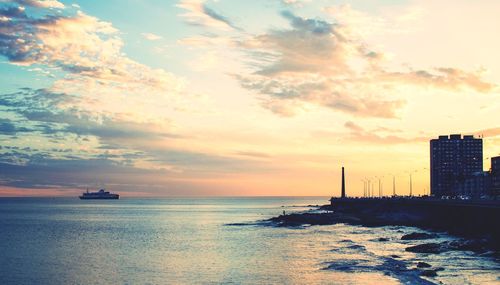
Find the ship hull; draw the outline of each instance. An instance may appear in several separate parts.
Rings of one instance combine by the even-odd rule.
[[[80,196],[78,197],[82,200],[108,200],[119,199],[119,195],[115,195],[117,196],[101,197],[90,197]]]

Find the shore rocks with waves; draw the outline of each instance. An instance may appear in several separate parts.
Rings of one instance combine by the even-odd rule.
[[[419,232],[415,232],[413,233],[407,234],[402,236],[401,239],[402,240],[419,240],[436,238],[438,236],[434,234],[432,234]]]
[[[428,243],[424,244],[421,244],[413,246],[407,247],[405,251],[417,253],[433,253],[435,254],[447,251],[445,247],[441,244],[437,243]]]
[[[362,223],[361,219],[357,217],[350,215],[345,215],[338,213],[328,212],[330,213],[297,213],[282,215],[267,220],[273,223],[277,226],[283,226],[290,227],[308,225],[330,225],[339,223],[360,224]]]
[[[375,225],[373,217],[367,219],[363,216],[350,213],[334,212],[329,212],[319,213],[308,212],[304,213],[296,213],[277,216],[266,221],[273,225],[280,227],[298,227],[310,225],[331,225],[339,223],[344,223],[353,225],[372,226],[392,225],[391,223],[384,224],[382,220],[378,220]],[[452,241],[424,243],[406,248],[407,252],[437,254],[448,251],[456,250],[471,251],[483,254],[494,255],[498,255],[498,251],[494,244],[496,240],[489,238],[471,238]],[[407,241],[432,239],[439,236],[436,234],[420,232],[413,232],[413,233],[402,235],[401,240]],[[380,237],[377,241],[384,242],[389,240],[386,237]]]
[[[308,225],[328,225],[342,223],[372,227],[381,226],[411,226],[429,230],[444,231],[454,235],[468,239],[468,241],[462,241],[457,244],[441,244],[411,248],[407,251],[440,252],[444,250],[469,250],[477,252],[486,252],[487,248],[496,252],[500,252],[500,220],[490,218],[500,216],[500,205],[492,204],[485,205],[459,204],[444,203],[440,201],[431,201],[415,199],[367,199],[346,198],[332,200],[332,205],[326,205],[319,208],[325,212],[311,212],[283,215],[267,220],[276,226],[294,227]],[[401,236],[403,241],[434,239],[437,235],[421,232],[416,232]],[[385,241],[382,236],[380,241]]]
[[[426,253],[437,254],[442,253],[448,251],[452,251],[456,250],[461,251],[472,251],[478,253],[484,254],[491,253],[492,256],[495,252],[489,251],[489,241],[484,239],[479,239],[465,240],[461,239],[463,240],[447,241],[439,243],[426,243],[408,247],[405,250],[405,251],[417,253]]]

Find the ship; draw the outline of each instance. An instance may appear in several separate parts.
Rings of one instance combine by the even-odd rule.
[[[89,192],[87,188],[87,191],[81,194],[83,195],[79,196],[80,199],[119,199],[119,194],[110,193],[109,191],[105,191],[105,189],[100,189],[99,191],[95,192]]]

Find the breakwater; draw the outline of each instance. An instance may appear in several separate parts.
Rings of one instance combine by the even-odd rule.
[[[436,230],[446,231],[453,234],[470,237],[487,237],[499,241],[500,239],[500,205],[499,201],[480,201],[442,200],[411,198],[384,198],[380,199],[360,198],[331,199],[331,205],[323,206],[322,209],[354,215],[362,220],[364,225],[397,225],[414,226]]]
[[[417,198],[331,198],[331,204],[320,207],[323,213],[305,213],[282,216],[270,219],[284,226],[292,226],[304,224],[321,225],[340,223],[356,224],[366,226],[384,226],[389,225],[412,226],[439,231],[444,231],[454,235],[469,238],[478,238],[483,239],[483,245],[496,250],[500,250],[500,201],[476,201],[444,200]]]

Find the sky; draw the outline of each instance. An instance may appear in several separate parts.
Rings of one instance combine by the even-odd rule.
[[[498,36],[500,1],[490,0],[417,1],[235,0],[147,0],[72,1],[0,0],[0,196],[73,196],[87,188],[105,187],[126,196],[339,196],[341,166],[346,168],[347,195],[363,195],[363,180],[370,180],[376,190],[380,181],[384,194],[391,194],[394,176],[397,195],[408,195],[410,173],[414,195],[429,193],[429,140],[440,135],[459,133],[483,136],[484,171],[490,168],[490,157],[500,155],[500,40]]]

